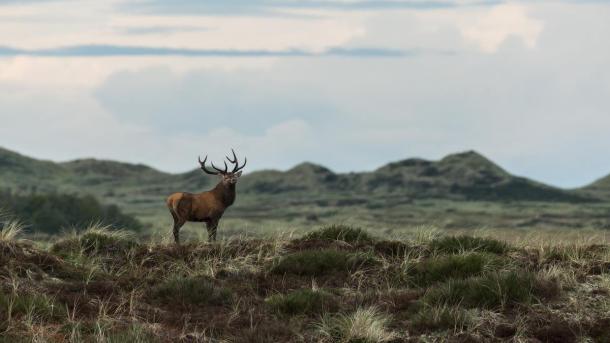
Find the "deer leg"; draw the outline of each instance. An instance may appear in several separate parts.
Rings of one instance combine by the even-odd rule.
[[[211,242],[216,241],[216,237],[217,229],[219,221],[217,220],[211,220],[211,221],[207,223],[208,238],[208,242]]]
[[[186,222],[176,217],[174,217],[173,236],[174,234],[175,243],[179,245],[180,244],[179,237],[179,231],[180,229],[184,224]]]

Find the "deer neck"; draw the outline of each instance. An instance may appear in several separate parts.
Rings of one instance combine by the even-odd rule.
[[[236,190],[235,184],[224,184],[221,180],[216,186],[213,191],[218,199],[227,207],[233,204],[235,200],[236,194],[235,190]]]

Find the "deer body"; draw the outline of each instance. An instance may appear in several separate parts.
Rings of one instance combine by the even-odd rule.
[[[167,198],[166,203],[174,220],[173,231],[175,242],[179,245],[179,230],[187,221],[192,222],[205,222],[207,228],[209,241],[215,241],[217,229],[220,220],[226,209],[234,203],[236,196],[236,184],[238,179],[241,175],[240,169],[244,167],[246,162],[240,168],[239,166],[234,152],[233,151],[234,160],[228,159],[236,165],[232,172],[228,172],[227,166],[225,161],[225,171],[218,169],[212,164],[212,167],[218,171],[213,172],[206,169],[205,165],[206,157],[203,162],[199,160],[202,170],[209,174],[222,176],[220,182],[211,190],[200,193],[191,193],[185,192],[173,193]]]

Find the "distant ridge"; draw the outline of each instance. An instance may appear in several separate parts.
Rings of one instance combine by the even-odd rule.
[[[514,176],[476,151],[469,151],[449,155],[438,161],[413,158],[389,163],[373,171],[356,173],[335,173],[326,167],[308,162],[302,163],[286,171],[269,170],[257,171],[244,175],[239,185],[241,193],[251,197],[284,194],[299,198],[327,199],[339,195],[356,198],[377,197],[434,198],[456,200],[523,201],[591,201],[595,197],[579,192],[560,189],[521,177]],[[139,194],[164,196],[170,191],[198,191],[216,181],[196,169],[190,172],[179,174],[165,173],[144,165],[93,159],[82,159],[61,163],[36,160],[5,149],[0,148],[0,187],[23,191],[86,191],[102,197],[112,193],[115,197],[118,190],[125,189],[125,197]],[[599,180],[592,189],[610,187],[610,181]]]

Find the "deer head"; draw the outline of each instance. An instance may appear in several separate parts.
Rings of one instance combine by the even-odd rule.
[[[231,149],[233,155],[233,159],[227,156],[226,157],[229,162],[234,165],[231,171],[228,170],[228,166],[226,161],[224,161],[224,170],[217,168],[212,162],[211,165],[215,171],[210,170],[206,168],[205,164],[207,160],[207,154],[202,162],[199,156],[198,160],[200,164],[202,170],[206,173],[212,175],[217,175],[221,176],[223,184],[230,185],[236,184],[239,178],[242,174],[242,170],[245,166],[247,162],[247,158],[244,158],[244,163],[240,166],[236,155],[233,149]]]

